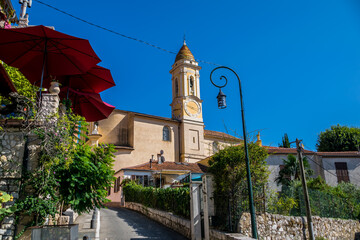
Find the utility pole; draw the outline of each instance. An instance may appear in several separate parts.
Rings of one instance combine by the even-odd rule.
[[[310,203],[309,198],[306,181],[304,168],[303,161],[302,151],[303,151],[302,147],[300,145],[300,140],[296,139],[296,144],[298,155],[299,164],[300,168],[300,173],[303,190],[304,197],[305,201],[307,218],[308,227],[309,235],[309,239],[311,240],[315,240],[313,230],[313,225],[312,221]]]

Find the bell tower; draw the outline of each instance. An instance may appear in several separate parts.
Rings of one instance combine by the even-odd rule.
[[[195,59],[184,39],[183,45],[176,56],[175,61],[170,72],[172,75],[172,90],[173,96],[171,105],[172,109],[172,118],[181,121],[181,125],[180,134],[181,138],[180,145],[180,161],[185,162],[195,162],[204,158],[204,127],[202,113],[202,101],[200,98],[200,76],[199,71],[201,68],[195,60]]]
[[[176,56],[175,61],[170,72],[172,75],[172,86],[173,100],[171,105],[172,107],[172,118],[177,120],[181,120],[185,119],[194,121],[203,122],[202,115],[202,101],[200,98],[200,87],[199,80],[200,78],[199,71],[201,68],[195,60],[193,55],[188,47],[185,41],[183,45]]]

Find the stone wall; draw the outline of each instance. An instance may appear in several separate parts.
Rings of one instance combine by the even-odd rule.
[[[179,217],[171,213],[150,208],[143,206],[142,204],[130,202],[126,202],[125,205],[126,208],[137,211],[152,219],[181,234],[190,239],[191,237],[190,220]],[[241,234],[231,233],[225,233],[214,229],[210,229],[210,240],[251,240],[252,238],[247,237]]]
[[[296,240],[300,240],[305,239],[304,236],[308,239],[308,234],[307,221],[306,217],[292,217],[265,213],[267,214],[257,215],[257,222],[258,232],[260,239],[269,240],[277,239]],[[360,222],[353,220],[347,220],[328,218],[322,218],[315,216],[312,218],[314,229],[314,237],[322,237],[329,240],[355,240],[355,233],[360,232]],[[251,234],[251,222],[249,213],[244,213],[241,218],[239,224],[239,231],[243,234],[250,236]]]
[[[3,132],[0,135],[0,191],[3,191],[13,196],[13,201],[6,202],[3,207],[8,207],[14,204],[14,200],[15,202],[19,196],[20,184],[20,179],[21,175],[24,152],[25,146],[25,142],[24,135],[20,132],[12,130],[14,131]],[[9,217],[5,217],[1,223],[0,221],[0,239],[2,237],[3,240],[8,240],[12,239],[15,231],[14,219],[13,215]]]
[[[12,206],[19,197],[20,193],[20,182],[23,166],[30,171],[37,168],[38,151],[39,147],[34,135],[28,135],[26,140],[25,134],[21,130],[22,124],[22,120],[12,120],[12,123],[7,125],[5,130],[0,132],[0,191],[3,191],[9,194],[13,197],[13,201],[10,201],[4,204],[4,207]],[[9,216],[4,218],[2,222],[0,222],[0,239],[5,240],[12,240],[15,233],[15,220],[13,216]],[[24,218],[20,216],[20,223],[17,227],[18,232],[24,225],[26,225],[29,217],[24,216]]]

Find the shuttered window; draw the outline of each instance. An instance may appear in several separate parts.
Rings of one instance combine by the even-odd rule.
[[[335,162],[336,173],[338,181],[338,183],[343,182],[350,182],[349,177],[348,169],[347,167],[347,163],[345,162]]]

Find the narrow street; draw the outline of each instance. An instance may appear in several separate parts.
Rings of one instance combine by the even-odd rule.
[[[188,239],[183,236],[172,230],[150,219],[139,213],[123,208],[111,208],[107,209],[101,209],[100,214],[100,240],[126,240],[147,239],[170,240],[172,239],[177,240],[181,240]]]

